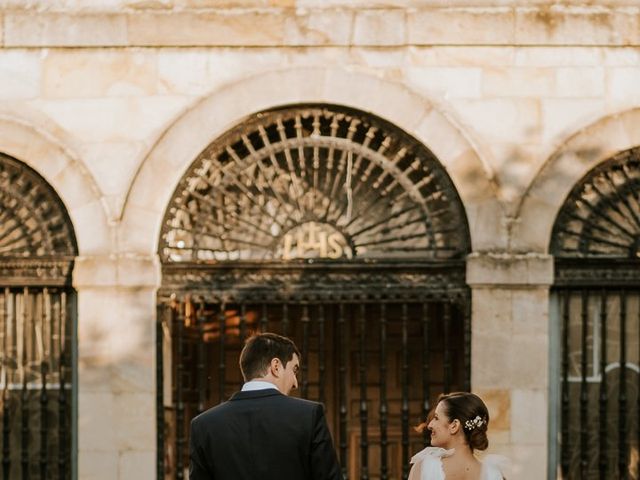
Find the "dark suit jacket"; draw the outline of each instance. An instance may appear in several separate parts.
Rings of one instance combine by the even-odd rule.
[[[237,392],[230,400],[199,415],[192,420],[190,436],[190,480],[343,480],[321,404],[284,395],[275,389]]]

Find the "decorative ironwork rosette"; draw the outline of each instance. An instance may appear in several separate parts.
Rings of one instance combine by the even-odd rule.
[[[620,153],[592,170],[570,193],[557,218],[552,235],[551,252],[558,257],[567,258],[577,257],[598,258],[619,258],[636,259],[640,258],[640,148],[635,148]]]
[[[166,211],[160,243],[160,254],[165,262],[210,262],[239,260],[350,259],[404,258],[441,259],[461,258],[468,250],[470,243],[465,212],[451,180],[432,153],[410,136],[387,122],[368,114],[340,107],[311,105],[281,108],[256,114],[209,145],[196,159],[181,180]]]

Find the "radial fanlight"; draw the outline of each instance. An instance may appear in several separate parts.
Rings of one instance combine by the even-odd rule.
[[[71,223],[64,206],[52,188],[34,171],[22,163],[10,157],[0,154],[0,257],[8,258],[61,257],[74,257],[78,251]]]
[[[621,153],[600,165],[587,174],[568,196],[556,220],[552,238],[551,250],[554,255],[562,257],[621,258],[640,259],[640,148],[635,148]]]
[[[462,257],[469,249],[468,228],[463,208],[451,180],[432,153],[410,136],[387,122],[369,114],[339,107],[311,105],[282,108],[256,114],[208,146],[197,158],[179,183],[165,215],[160,251],[165,262],[196,262],[282,260],[322,258],[332,260],[398,258],[447,259]]]

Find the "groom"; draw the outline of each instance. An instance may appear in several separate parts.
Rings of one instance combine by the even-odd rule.
[[[300,353],[292,340],[272,333],[261,333],[248,339],[240,355],[240,368],[245,381],[241,391],[233,395],[230,400],[203,413],[192,420],[190,439],[190,480],[342,480],[340,470],[321,404],[288,396],[291,390],[297,388],[297,375],[300,363]]]

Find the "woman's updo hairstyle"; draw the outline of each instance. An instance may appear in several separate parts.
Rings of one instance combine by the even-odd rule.
[[[486,450],[489,444],[487,434],[489,419],[488,409],[482,400],[476,395],[472,393],[462,392],[455,392],[448,394],[444,394],[439,397],[436,404],[443,402],[444,410],[450,422],[457,419],[460,423],[466,439],[467,443],[472,450]]]

